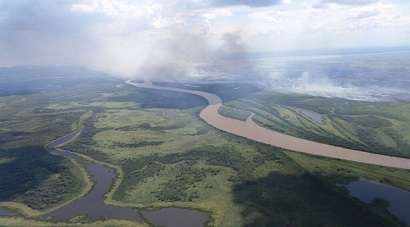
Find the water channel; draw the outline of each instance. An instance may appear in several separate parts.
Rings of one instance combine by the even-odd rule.
[[[60,155],[71,158],[84,165],[94,184],[92,190],[82,197],[71,202],[64,206],[44,215],[50,217],[57,221],[66,221],[75,216],[86,215],[89,220],[93,221],[101,219],[114,219],[135,221],[141,223],[143,222],[142,218],[138,211],[130,207],[120,207],[109,205],[104,203],[105,198],[104,196],[110,189],[115,177],[115,171],[97,162],[88,162],[82,157],[72,152],[56,149],[59,146],[73,139],[79,132],[74,132],[65,136],[50,143],[47,147],[52,154]],[[207,213],[195,210],[176,208],[164,208],[156,211],[143,211],[141,212],[150,223],[160,223],[161,226],[203,226],[210,218]]]
[[[401,158],[371,153],[324,144],[293,137],[263,128],[255,123],[252,119],[253,113],[245,122],[223,116],[218,113],[218,109],[222,106],[222,100],[217,96],[210,93],[177,88],[157,86],[148,81],[141,83],[134,83],[130,80],[125,83],[138,87],[150,89],[157,89],[175,91],[195,94],[203,97],[208,100],[209,105],[200,112],[200,116],[204,121],[218,129],[253,140],[264,143],[291,150],[317,155],[359,162],[399,168],[410,169],[410,159]],[[365,180],[361,178],[358,182],[353,182],[346,186],[350,193],[350,195],[358,198],[365,202],[370,203],[376,198],[380,198],[389,201],[389,205],[387,208],[390,212],[410,226],[410,192],[394,187]],[[301,113],[306,115],[319,123],[323,121],[321,114],[310,111],[306,111]]]
[[[71,158],[84,165],[91,178],[94,183],[92,190],[84,196],[71,202],[70,203],[47,214],[44,216],[51,217],[57,221],[66,221],[73,217],[81,215],[86,215],[90,221],[93,221],[104,218],[136,221],[142,223],[142,219],[137,211],[129,207],[120,207],[104,204],[104,195],[109,191],[115,177],[115,171],[99,163],[95,162],[88,163],[84,158],[72,152],[56,149],[56,147],[69,141],[76,136],[78,132],[74,132],[54,141],[47,146],[48,149],[51,149],[50,153],[65,156]]]
[[[135,83],[129,80],[125,83],[141,88],[165,90],[181,92],[193,94],[201,96],[208,100],[209,105],[204,108],[200,113],[200,116],[204,121],[218,129],[230,133],[256,141],[286,149],[310,154],[334,158],[384,166],[407,169],[410,169],[410,159],[396,157],[366,152],[320,143],[299,138],[276,132],[262,127],[255,123],[251,117],[244,121],[242,121],[223,116],[218,113],[218,109],[222,106],[222,100],[217,96],[207,92],[168,87],[164,87],[153,85],[150,81],[146,81],[143,83]]]

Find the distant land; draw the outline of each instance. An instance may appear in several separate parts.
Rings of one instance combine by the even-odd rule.
[[[0,68],[0,201],[0,226],[64,226],[68,225],[111,226],[187,225],[194,226],[317,226],[329,225],[350,226],[408,226],[408,208],[390,197],[398,191],[406,200],[410,190],[410,170],[356,162],[302,153],[254,141],[219,130],[202,119],[200,113],[208,104],[207,100],[195,94],[207,93],[217,95],[226,107],[216,110],[233,128],[236,122],[257,124],[264,132],[269,130],[293,137],[335,146],[410,160],[410,69],[408,62],[410,51],[391,51],[374,52],[360,49],[361,54],[328,53],[286,56],[251,56],[238,67],[226,68],[230,76],[223,78],[187,78],[175,81],[161,79],[155,75],[132,78],[135,84],[152,79],[154,85],[171,88],[171,90],[155,90],[126,84],[124,78],[80,67],[38,66],[20,66]],[[358,184],[370,191],[386,189],[388,194],[368,198],[353,189]],[[193,94],[181,93],[178,89],[190,90]],[[103,202],[98,208],[89,208]]]

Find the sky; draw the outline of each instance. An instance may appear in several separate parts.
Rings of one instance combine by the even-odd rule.
[[[225,56],[239,56],[252,52],[263,52],[305,49],[324,49],[391,46],[408,46],[410,38],[410,0],[150,0],[85,0],[81,1],[55,0],[0,0],[0,66],[29,65],[78,65],[107,72],[125,77],[153,74],[171,77],[187,75],[191,77],[200,77],[210,73],[223,75],[224,68],[241,62],[228,62]],[[219,65],[211,70],[198,70],[198,66],[205,68],[210,65]]]

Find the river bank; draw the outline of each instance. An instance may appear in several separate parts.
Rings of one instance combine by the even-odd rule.
[[[176,226],[181,224],[184,220],[192,226],[202,226],[210,220],[209,214],[201,211],[179,208],[163,208],[156,211],[141,211],[142,215],[136,210],[130,206],[116,206],[112,198],[112,193],[117,188],[122,176],[121,170],[108,164],[97,162],[86,156],[59,149],[58,147],[71,141],[80,135],[80,131],[75,131],[50,143],[46,146],[52,154],[60,155],[71,158],[86,168],[89,178],[93,183],[93,187],[84,195],[50,212],[43,215],[49,217],[56,221],[67,221],[73,217],[84,216],[89,221],[94,221],[104,219],[112,219],[133,221],[139,223],[144,223],[144,220],[150,223],[155,223],[159,217],[162,221],[162,224],[168,223],[164,226]],[[143,212],[147,215],[146,218]]]
[[[129,80],[125,83],[141,88],[154,89],[182,92],[193,94],[201,96],[207,100],[209,104],[200,112],[200,116],[203,120],[217,129],[243,137],[256,141],[282,148],[295,151],[316,155],[352,161],[383,166],[406,169],[410,169],[410,159],[401,158],[371,153],[324,144],[303,139],[290,136],[263,128],[254,122],[251,117],[244,121],[237,120],[222,116],[218,113],[218,109],[222,106],[222,100],[217,96],[213,94],[201,91],[198,91],[176,88],[157,86],[148,81],[141,83],[135,83]]]

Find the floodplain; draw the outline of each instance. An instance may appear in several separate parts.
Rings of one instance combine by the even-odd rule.
[[[59,207],[76,198],[91,184],[84,175],[84,168],[70,159],[49,154],[44,146],[48,143],[75,130],[82,129],[80,136],[62,148],[98,161],[106,163],[116,168],[117,174],[105,203],[120,206],[127,206],[139,210],[153,210],[168,207],[198,210],[211,214],[210,226],[317,226],[326,225],[349,226],[406,226],[401,220],[389,213],[385,202],[364,203],[350,196],[345,188],[335,185],[354,181],[360,178],[391,185],[410,191],[410,171],[310,155],[282,149],[246,139],[217,130],[200,119],[199,114],[206,104],[205,100],[197,96],[169,91],[153,91],[130,86],[119,80],[100,80],[100,83],[83,90],[76,86],[46,94],[42,93],[4,96],[0,97],[1,109],[1,147],[0,171],[2,194],[0,206],[12,210],[18,216],[0,216],[0,225],[80,225],[132,225],[149,226],[148,222],[140,224],[127,221],[105,220],[92,221],[80,216],[63,223],[44,218],[43,214]],[[204,90],[211,87],[217,88],[226,93],[227,106],[255,112],[254,120],[266,127],[296,136],[347,147],[353,146],[357,149],[372,150],[377,146],[379,153],[408,157],[408,149],[399,144],[409,140],[406,125],[409,105],[405,103],[372,103],[298,95],[272,93],[243,86],[248,92],[236,94],[228,91],[238,87],[219,83],[217,86],[206,85]],[[301,113],[297,108],[309,110],[322,114],[324,120],[323,124],[314,121]],[[170,116],[164,111],[151,111],[157,109],[175,109],[178,114]],[[377,134],[377,143],[369,137],[359,133],[364,131]],[[201,89],[200,83],[191,89]],[[15,187],[17,183],[26,187]],[[336,109],[342,105],[349,107]]]

